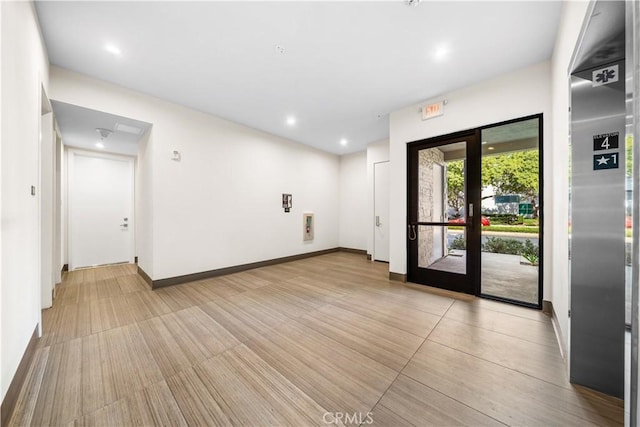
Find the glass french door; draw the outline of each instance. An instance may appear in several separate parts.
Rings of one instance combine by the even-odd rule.
[[[540,308],[542,303],[542,216],[543,212],[541,155],[542,149],[542,115],[535,115],[459,133],[408,144],[408,220],[407,225],[408,281],[536,308]]]
[[[409,281],[465,293],[476,294],[479,259],[479,234],[480,214],[473,211],[479,207],[480,194],[478,134],[473,132],[445,139],[414,143],[408,146],[408,218],[407,231],[408,253],[408,277]]]

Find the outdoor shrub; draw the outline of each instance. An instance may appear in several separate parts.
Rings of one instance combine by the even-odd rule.
[[[462,250],[466,250],[466,239],[462,236],[457,236],[451,243],[450,247],[449,245],[449,250],[456,249]]]
[[[534,265],[537,265],[539,261],[539,247],[535,245],[528,239],[524,243],[521,255],[529,262]]]
[[[504,225],[521,224],[522,222],[517,215],[511,214],[492,214],[488,216],[492,224],[497,225]]]
[[[523,249],[523,244],[521,241],[514,239],[508,239],[497,237],[487,237],[486,242],[482,244],[482,251],[487,252],[516,255],[520,255]]]

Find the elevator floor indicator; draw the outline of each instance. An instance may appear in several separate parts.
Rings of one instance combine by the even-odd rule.
[[[610,154],[599,154],[593,156],[593,169],[595,170],[614,169],[619,167],[618,162],[619,153],[612,153]]]
[[[595,151],[615,149],[619,148],[619,132],[613,132],[593,136],[593,150]]]

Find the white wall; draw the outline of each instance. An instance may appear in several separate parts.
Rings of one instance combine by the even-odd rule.
[[[365,224],[366,222],[367,244],[367,253],[373,256],[374,246],[374,177],[374,164],[380,162],[389,161],[389,139],[382,140],[372,143],[367,146],[367,168],[366,172],[367,178],[367,210]]]
[[[553,303],[555,313],[558,324],[561,343],[564,351],[568,351],[569,327],[568,311],[569,307],[568,258],[568,187],[569,129],[569,103],[570,95],[568,78],[570,62],[577,43],[581,28],[586,16],[589,2],[572,1],[564,3],[557,37],[552,58],[552,140],[550,166],[545,168],[553,171],[553,185],[545,195],[546,202],[553,207],[545,224],[545,233],[550,236],[550,261],[545,261],[551,268],[551,277],[552,289],[550,298]],[[568,355],[564,356],[568,361]]]
[[[148,274],[153,274],[153,190],[152,167],[152,151],[153,147],[149,141],[153,129],[152,127],[140,141],[136,163],[135,194],[135,228],[136,232],[135,236],[135,256],[138,256],[138,265]]]
[[[153,235],[138,244],[138,254],[143,268],[154,280],[337,247],[338,243],[339,157],[212,116],[57,67],[52,67],[50,98],[84,107],[145,121],[154,124],[146,148],[152,147],[149,156],[151,200],[146,201],[152,208],[152,218],[141,218],[140,223],[148,220],[147,229]],[[302,213],[306,211],[315,212],[315,239],[309,243],[302,240]],[[284,213],[281,204],[281,193],[293,193],[293,208],[290,213]],[[182,159],[179,163],[170,159],[173,149],[182,152]]]
[[[40,251],[41,269],[40,273],[41,281],[41,308],[51,308],[53,301],[53,296],[52,292],[55,285],[53,271],[55,267],[54,258],[54,234],[55,180],[51,178],[55,177],[55,134],[53,112],[48,112],[41,116],[40,129],[40,167],[39,182],[37,186],[40,202],[40,230],[41,240]]]
[[[41,290],[39,277],[38,198],[30,195],[30,185],[38,185],[38,157],[41,84],[47,90],[48,62],[39,31],[33,4],[28,2],[0,2],[1,84],[2,89],[1,106],[1,186],[2,225],[0,299],[1,327],[0,336],[1,372],[0,387],[3,399],[34,330],[40,321]]]
[[[371,215],[367,208],[367,155],[366,151],[340,156],[340,181],[339,186],[340,192],[339,215],[339,246],[352,249],[367,250],[367,222],[363,220]]]
[[[481,83],[445,94],[437,98],[390,113],[390,124],[391,195],[390,199],[391,205],[390,219],[391,225],[390,271],[406,275],[406,190],[406,144],[414,141],[539,113],[544,113],[544,165],[551,165],[550,159],[552,143],[549,122],[551,115],[551,107],[550,62],[544,62],[490,79]],[[445,99],[449,102],[445,107],[443,116],[424,121],[421,117],[420,108],[424,104]],[[552,167],[545,167],[544,186],[545,201],[554,180]],[[544,273],[544,298],[547,299],[551,293],[550,285],[551,269],[546,262]],[[544,234],[544,261],[548,260],[551,237],[549,233]],[[553,205],[545,202],[544,211],[545,219],[551,216]]]

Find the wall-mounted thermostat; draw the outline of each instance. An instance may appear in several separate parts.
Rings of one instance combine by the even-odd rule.
[[[314,214],[308,212],[303,214],[303,241],[310,241],[314,239]]]

